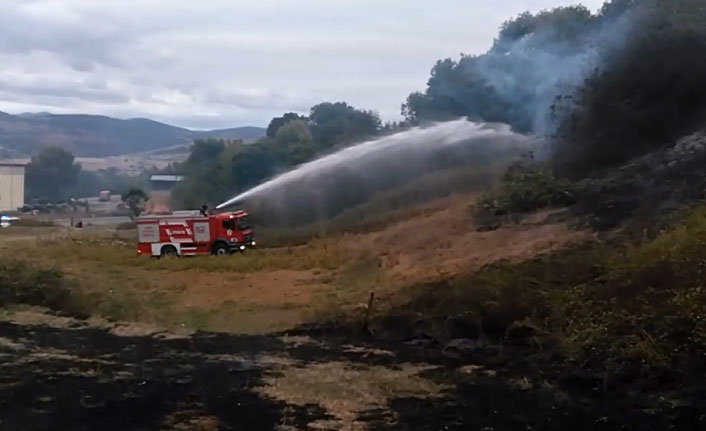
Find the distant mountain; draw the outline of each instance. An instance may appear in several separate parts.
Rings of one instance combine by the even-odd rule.
[[[265,128],[250,126],[244,126],[242,127],[204,131],[194,131],[194,136],[200,138],[232,139],[235,137],[246,141],[251,140],[255,140],[265,136],[266,132]]]
[[[45,113],[27,113],[16,115],[0,112],[0,157],[20,157],[32,155],[38,149],[47,145],[59,145],[72,151],[76,156],[87,157],[100,157],[139,153],[188,144],[194,139],[212,137],[222,139],[242,139],[246,141],[252,141],[265,135],[267,129],[249,126],[209,131],[196,131],[174,126],[143,118],[138,118],[125,120],[93,115],[57,115]]]

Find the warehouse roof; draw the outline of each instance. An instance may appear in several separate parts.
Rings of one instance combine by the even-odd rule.
[[[26,166],[28,163],[26,161],[20,160],[6,159],[4,160],[0,160],[0,166],[23,167],[27,167]]]

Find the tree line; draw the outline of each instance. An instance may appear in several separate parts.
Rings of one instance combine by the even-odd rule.
[[[116,194],[123,193],[132,188],[141,188],[147,184],[148,172],[135,176],[130,176],[120,173],[115,167],[96,171],[83,170],[81,164],[75,161],[75,156],[70,151],[59,146],[47,146],[41,148],[32,157],[26,168],[25,174],[26,186],[25,195],[27,201],[37,200],[43,202],[62,202],[72,198],[96,196],[103,190],[108,190]]]
[[[195,141],[190,154],[185,162],[172,167],[170,171],[186,175],[186,180],[178,185],[173,194],[173,202],[184,208],[195,208],[205,204],[216,204],[239,192],[254,186],[279,172],[312,159],[318,155],[378,134],[382,128],[381,120],[375,112],[355,108],[344,102],[318,104],[311,108],[308,117],[292,112],[270,120],[266,136],[251,144],[246,144],[238,140],[227,140],[207,139]]]

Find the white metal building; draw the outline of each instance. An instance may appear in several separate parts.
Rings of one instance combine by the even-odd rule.
[[[154,190],[170,190],[174,188],[178,182],[185,181],[186,177],[182,175],[151,175],[150,180],[151,185]]]
[[[14,211],[24,206],[25,190],[25,165],[18,163],[9,163],[0,161],[0,211]]]

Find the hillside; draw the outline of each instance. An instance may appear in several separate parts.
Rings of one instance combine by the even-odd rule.
[[[102,157],[144,152],[190,143],[193,139],[212,137],[223,139],[240,139],[251,141],[265,135],[265,130],[257,127],[241,127],[208,131],[195,131],[142,118],[129,119],[125,120],[102,116],[88,115],[56,115],[47,113],[12,115],[0,112],[0,150],[3,156],[10,157],[28,156],[44,145],[60,145],[83,157]]]

